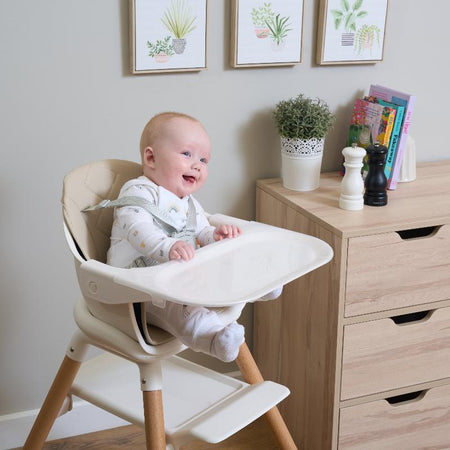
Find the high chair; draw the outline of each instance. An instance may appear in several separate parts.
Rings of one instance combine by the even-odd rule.
[[[132,423],[145,427],[147,450],[177,449],[186,442],[198,439],[212,443],[220,442],[265,414],[281,449],[292,449],[296,447],[275,405],[290,393],[286,387],[263,379],[245,343],[241,346],[237,362],[245,382],[223,375],[176,356],[186,346],[165,331],[148,325],[145,320],[145,302],[173,301],[178,303],[214,307],[227,323],[234,321],[232,304],[255,301],[268,292],[328,262],[332,257],[332,250],[326,243],[313,237],[261,224],[219,215],[208,216],[212,224],[231,222],[238,223],[243,232],[240,238],[220,241],[198,250],[194,259],[188,262],[173,261],[153,267],[129,269],[116,268],[105,264],[113,213],[112,208],[86,213],[84,209],[106,199],[115,199],[124,182],[142,174],[140,164],[118,160],[105,160],[85,165],[72,171],[65,178],[62,198],[65,236],[73,255],[82,297],[75,305],[74,315],[78,328],[71,340],[64,359],[24,446],[24,450],[41,449],[56,418],[73,394]],[[86,361],[86,351],[90,345],[106,351]]]

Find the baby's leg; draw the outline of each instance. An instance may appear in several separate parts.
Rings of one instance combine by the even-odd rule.
[[[166,301],[165,307],[161,308],[150,303],[147,304],[147,321],[151,324],[159,327],[167,331],[175,336],[186,345],[195,351],[199,351],[210,354],[226,362],[233,361],[237,357],[240,345],[244,342],[244,327],[234,322],[228,324],[224,324],[217,313],[201,306],[188,306]]]

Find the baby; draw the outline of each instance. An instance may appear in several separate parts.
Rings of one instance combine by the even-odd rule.
[[[225,238],[236,238],[242,233],[238,226],[232,225],[211,226],[200,204],[191,196],[203,186],[207,177],[211,148],[209,137],[200,122],[189,116],[177,113],[161,113],[152,118],[143,129],[140,146],[143,175],[124,184],[118,197],[123,200],[123,206],[115,208],[110,247],[108,251],[108,263],[117,267],[138,267],[149,266],[172,260],[188,261],[194,257],[196,246],[204,246]],[[223,323],[219,315],[214,310],[199,306],[188,306],[167,301],[162,305],[148,304],[147,322],[171,333],[193,350],[210,354],[226,362],[232,361],[237,357],[240,345],[244,342],[244,328],[235,321],[231,323]],[[238,318],[245,304],[233,306],[232,317]]]

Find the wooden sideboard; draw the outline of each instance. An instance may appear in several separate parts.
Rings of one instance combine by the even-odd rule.
[[[381,207],[365,207],[359,211],[345,211],[338,207],[341,177],[338,173],[323,173],[319,189],[308,192],[294,192],[283,187],[280,179],[259,180],[257,184],[257,221],[316,236],[329,243],[334,251],[334,259],[325,266],[287,285],[280,300],[275,302],[256,302],[254,312],[254,355],[265,378],[275,380],[289,387],[292,393],[279,407],[299,448],[306,450],[347,449],[397,449],[450,448],[450,160],[417,165],[417,180],[409,183],[399,183],[395,191],[388,191],[388,205]]]

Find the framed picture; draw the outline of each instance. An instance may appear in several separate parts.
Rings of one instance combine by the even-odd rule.
[[[322,65],[333,64],[351,64],[374,63],[382,61],[383,59],[388,0],[320,0],[317,46],[317,63]]]
[[[231,66],[236,68],[245,67],[282,66],[300,64],[302,54],[302,40],[304,0],[232,0],[231,60]]]
[[[131,70],[133,74],[142,74],[168,72],[195,71],[206,69],[207,11],[207,0],[129,0],[130,20],[130,42]]]

